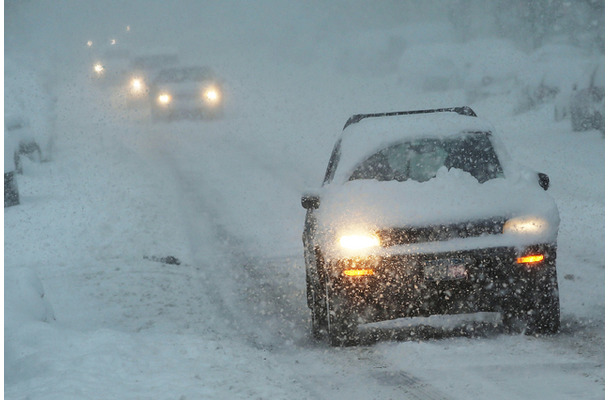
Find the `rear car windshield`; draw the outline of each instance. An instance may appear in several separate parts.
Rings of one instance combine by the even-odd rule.
[[[440,168],[444,167],[448,169],[457,168],[470,174],[481,183],[503,176],[502,169],[487,133],[465,133],[445,138],[426,138],[407,141],[394,144],[377,152],[358,165],[348,180],[373,179],[380,181],[401,181],[412,180],[420,182],[425,182],[435,177]]]

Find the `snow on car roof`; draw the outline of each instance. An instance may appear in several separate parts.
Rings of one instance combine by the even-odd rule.
[[[368,156],[394,143],[412,138],[439,137],[444,137],[464,132],[493,132],[493,126],[488,122],[478,117],[463,116],[453,112],[440,112],[435,113],[400,115],[382,117],[366,118],[354,124],[347,126],[341,135],[341,154],[335,177],[341,182],[345,181],[344,176],[350,173],[357,164]]]

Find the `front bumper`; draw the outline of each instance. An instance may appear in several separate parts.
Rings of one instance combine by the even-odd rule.
[[[404,317],[425,316],[436,314],[455,314],[485,311],[498,311],[515,307],[520,302],[529,301],[525,298],[546,281],[552,281],[555,274],[556,244],[543,244],[521,249],[502,247],[443,253],[382,256],[362,259],[341,259],[328,264],[330,290],[336,296],[340,296],[345,306],[359,315],[361,322],[373,322]],[[439,260],[455,260],[460,269],[458,274],[440,277],[436,274],[430,274],[428,265],[439,264]],[[532,264],[518,264],[517,257],[530,254],[544,254],[545,260]],[[346,276],[342,271],[355,268],[374,270],[374,275]]]

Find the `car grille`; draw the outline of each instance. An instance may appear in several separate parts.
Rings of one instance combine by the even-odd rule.
[[[422,227],[406,227],[382,229],[377,232],[383,247],[388,247],[398,245],[429,242],[440,241],[445,241],[453,239],[476,237],[486,235],[494,235],[501,234],[507,218],[498,217],[483,220],[463,222],[459,223]]]

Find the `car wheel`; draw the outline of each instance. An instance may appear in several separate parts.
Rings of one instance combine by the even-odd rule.
[[[552,334],[557,333],[560,327],[560,309],[557,280],[555,268],[553,268],[552,272],[539,281],[531,302],[531,308],[528,312],[527,317],[527,321],[526,334]]]
[[[331,285],[328,281],[325,286],[325,294],[327,329],[329,344],[334,347],[341,346],[351,346],[357,344],[357,331],[358,323],[356,314],[350,310],[345,301],[340,295],[332,293]]]
[[[545,334],[552,334],[557,333],[560,327],[560,310],[556,272],[554,265],[545,273],[540,275],[531,289],[523,292],[521,300],[515,305],[506,308],[502,315],[504,327],[507,333],[525,333],[526,335]]]
[[[326,319],[326,308],[323,296],[320,295],[322,294],[319,284],[314,283],[308,273],[306,277],[307,281],[307,295],[308,305],[311,311],[311,325],[312,335],[315,340],[321,340],[323,337],[323,333],[326,327],[325,323]]]
[[[317,292],[313,292],[313,306],[311,312],[311,321],[312,335],[316,340],[320,340],[323,336],[323,332],[326,328],[325,324],[326,318],[326,308],[324,303],[320,296]]]

